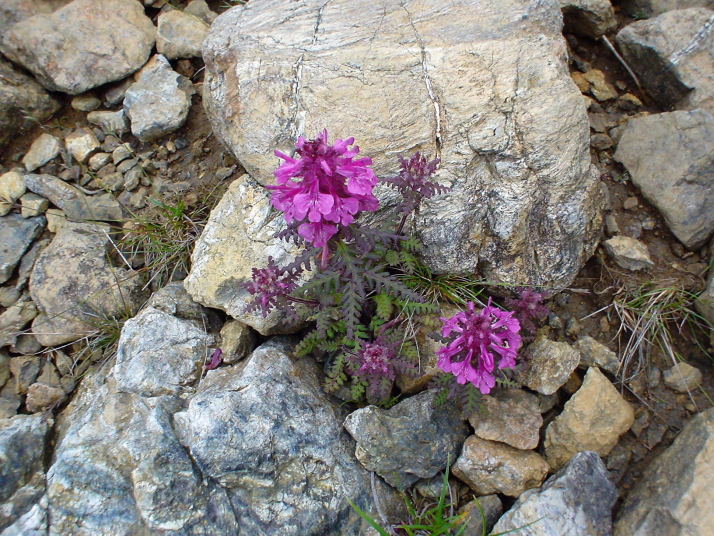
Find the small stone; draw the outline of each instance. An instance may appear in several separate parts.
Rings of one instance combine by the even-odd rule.
[[[186,121],[191,104],[191,97],[195,91],[191,82],[174,71],[168,61],[163,55],[157,54],[146,64],[136,76],[137,80],[128,90],[124,102],[124,108],[127,112],[131,125],[131,132],[142,141],[149,141],[170,133],[181,127]]]
[[[119,146],[121,145],[121,140],[113,135],[106,135],[104,140],[101,146],[101,150],[104,152],[111,153]]]
[[[577,86],[579,90],[583,93],[589,92],[590,88],[590,83],[582,73],[576,71],[571,73],[571,77]]]
[[[27,171],[33,171],[42,166],[53,159],[58,156],[62,148],[60,140],[50,134],[44,133],[37,137],[33,142],[30,148],[22,160]]]
[[[123,108],[117,111],[95,111],[88,114],[87,119],[89,123],[99,126],[103,132],[121,136],[129,132],[130,128],[129,121]]]
[[[137,165],[129,170],[124,176],[124,189],[127,191],[131,191],[137,188],[141,182],[144,175],[144,171],[141,166]]]
[[[209,25],[214,21],[218,14],[212,11],[205,0],[191,0],[184,10],[184,13],[192,15],[202,20]]]
[[[116,166],[116,170],[120,173],[124,174],[125,173],[138,164],[138,159],[134,158],[124,160]]]
[[[33,383],[27,390],[26,406],[29,412],[34,413],[50,409],[60,403],[66,396],[62,388],[49,386],[42,383]]]
[[[4,216],[8,214],[17,200],[25,193],[26,189],[23,177],[19,172],[11,171],[0,175],[0,216]]]
[[[634,111],[642,107],[643,104],[639,98],[634,95],[630,93],[626,93],[620,96],[619,96],[616,103],[619,108],[625,111]]]
[[[356,441],[355,456],[367,470],[376,472],[391,485],[402,490],[423,478],[430,478],[446,467],[449,460],[454,459],[467,434],[466,427],[459,418],[441,408],[434,408],[435,390],[429,390],[406,399],[386,411],[370,405],[351,413],[345,420],[344,427]]]
[[[596,39],[605,34],[615,29],[617,25],[613,8],[609,0],[560,0],[560,6],[563,14],[564,22],[564,32],[577,34]]]
[[[8,308],[9,307],[16,303],[20,296],[20,291],[15,287],[0,287],[0,307]]]
[[[487,495],[495,493],[500,493],[513,497],[517,497],[526,490],[540,486],[550,469],[547,462],[536,452],[520,450],[498,442],[483,440],[475,436],[469,436],[464,443],[462,452],[453,467],[453,474],[465,483],[479,495]]]
[[[158,18],[158,27],[156,43],[157,51],[168,59],[201,57],[201,45],[209,30],[208,24],[193,15],[177,10],[170,10],[160,14]]]
[[[0,422],[2,422],[2,419],[9,419],[17,415],[17,412],[21,403],[21,399],[16,396],[12,397],[8,397],[3,395],[0,399]]]
[[[580,353],[567,343],[552,341],[543,336],[539,336],[536,340],[527,347],[524,354],[525,362],[516,369],[516,378],[529,388],[547,395],[555,393],[568,379],[577,366],[580,360]]]
[[[246,325],[236,320],[229,320],[224,325],[220,333],[220,347],[223,352],[223,362],[227,364],[235,363],[241,360],[251,353],[255,346],[256,342],[254,332]]]
[[[609,478],[608,471],[596,452],[579,452],[569,464],[547,480],[541,488],[527,491],[521,495],[508,512],[501,517],[493,528],[494,533],[503,534],[512,533],[516,536],[612,536],[612,509],[618,497],[617,490]],[[627,535],[633,536],[634,532]]]
[[[41,369],[41,359],[36,356],[21,356],[19,357],[14,357],[10,359],[10,368],[15,380],[15,390],[17,394],[21,395],[26,393],[28,388],[35,380],[39,374]]]
[[[464,514],[468,516],[465,523],[466,529],[463,534],[470,536],[480,536],[483,534],[490,534],[491,530],[503,513],[503,504],[500,498],[495,494],[477,497],[458,510],[458,514]],[[485,528],[484,525],[484,517],[485,519]]]
[[[85,129],[77,129],[68,135],[65,139],[65,145],[77,162],[84,163],[92,153],[99,149],[100,143],[95,135],[91,130]]]
[[[134,82],[133,77],[129,77],[109,88],[103,95],[104,103],[107,107],[112,107],[121,103],[125,96],[127,90],[131,85]]]
[[[129,143],[124,143],[114,149],[112,153],[112,158],[114,165],[116,165],[125,160],[133,157],[134,153]]]
[[[664,382],[666,386],[678,392],[685,393],[690,392],[698,387],[702,381],[702,374],[700,370],[684,362],[679,362],[669,369],[664,371]]]
[[[0,283],[6,282],[12,275],[16,267],[24,254],[37,236],[41,234],[45,226],[45,220],[41,217],[26,219],[17,214],[10,214],[0,218]]]
[[[593,69],[583,74],[583,76],[590,84],[590,92],[597,100],[601,102],[617,98],[618,94],[615,88],[607,81],[603,72],[597,69]]]
[[[619,266],[625,269],[634,271],[652,267],[654,267],[654,262],[651,260],[647,246],[642,242],[636,239],[623,235],[619,235],[611,238],[604,242],[605,249],[608,253]]]
[[[0,315],[0,348],[4,346],[13,346],[16,342],[18,336],[25,326],[37,316],[38,312],[33,302],[26,297],[23,296],[15,303]]]
[[[33,193],[29,192],[20,197],[21,209],[21,216],[24,218],[28,218],[38,216],[44,213],[47,209],[49,205],[49,201],[43,197]]]
[[[591,146],[597,150],[606,150],[611,148],[615,145],[613,141],[607,134],[601,133],[597,133],[591,136]]]
[[[484,397],[482,409],[469,417],[469,422],[473,426],[475,435],[483,439],[502,442],[519,449],[526,450],[535,449],[539,442],[539,432],[543,423],[537,397],[524,391],[516,389],[508,389],[491,396]]]
[[[89,158],[88,165],[91,170],[96,171],[108,164],[112,161],[112,155],[108,153],[104,152],[100,152],[95,154]]]
[[[52,233],[57,233],[61,227],[67,220],[65,214],[59,209],[54,209],[52,208],[47,210],[45,214],[47,221],[47,229]]]
[[[582,329],[582,326],[576,317],[572,316],[568,320],[566,324],[565,332],[567,336],[575,338],[579,335]]]
[[[689,249],[695,249],[707,243],[714,230],[714,191],[711,187],[712,165],[714,150],[714,116],[702,109],[671,112],[633,118],[628,121],[615,154],[615,159],[622,163],[631,175],[633,184],[639,188],[642,196],[659,210],[672,233]]]
[[[33,334],[20,334],[11,350],[16,353],[26,355],[30,355],[38,353],[42,349],[42,345],[37,340]]]
[[[88,94],[79,95],[73,98],[71,102],[71,107],[76,110],[86,112],[91,112],[97,109],[101,104],[101,100],[89,92]]]
[[[129,199],[129,203],[131,207],[137,210],[143,208],[146,204],[146,200],[148,196],[148,191],[146,187],[142,187],[133,194]]]
[[[57,207],[63,210],[67,218],[74,221],[96,220],[103,221],[116,221],[124,219],[122,208],[110,193],[88,196],[76,188],[51,175],[41,175],[29,174],[24,176],[27,189],[48,199]]]
[[[588,370],[582,386],[565,405],[563,412],[547,426],[544,447],[546,457],[551,466],[557,469],[564,465],[579,451],[592,450],[603,456],[607,455],[617,442],[618,438],[630,428],[634,420],[634,412],[632,407],[620,394],[617,390],[597,368],[593,367]]]
[[[615,235],[621,232],[617,221],[617,220],[613,214],[608,214],[605,218],[606,230],[609,235]]]
[[[624,202],[623,203],[623,208],[626,210],[634,210],[638,208],[639,204],[637,197],[632,196],[627,198],[626,198]]]
[[[618,373],[620,362],[616,354],[604,345],[591,337],[586,335],[578,339],[574,345],[580,353],[581,358],[579,365],[582,368],[587,368],[595,366],[607,371],[614,375]],[[609,331],[609,322],[606,327]]]

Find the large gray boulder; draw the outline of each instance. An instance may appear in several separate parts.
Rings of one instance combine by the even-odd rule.
[[[9,141],[14,135],[27,129],[48,118],[60,108],[60,104],[41,87],[35,80],[13,68],[11,64],[0,57],[0,147]],[[2,14],[0,10],[0,20],[2,20]]]
[[[143,5],[136,0],[76,0],[52,13],[40,13],[16,23],[0,37],[0,52],[33,73],[40,83],[49,89],[76,95],[94,87],[123,78],[139,69],[147,61],[155,40],[155,28],[151,21],[144,13]]]
[[[714,533],[714,490],[711,485],[714,474],[713,454],[714,450],[714,409],[710,408],[700,413],[689,421],[672,445],[648,466],[639,482],[630,490],[621,507],[615,523],[615,536],[668,536],[674,534],[693,536],[707,536]]]
[[[136,311],[143,301],[143,281],[137,273],[122,266],[118,267],[112,265],[109,256],[112,246],[108,235],[109,227],[101,224],[65,222],[49,246],[42,251],[33,268],[29,285],[30,293],[41,314],[33,321],[33,332],[42,346],[51,346],[73,341],[101,330],[102,323],[117,317],[125,317]]]
[[[215,20],[203,48],[206,71],[203,100],[215,132],[260,184],[270,184],[277,162],[272,150],[290,151],[298,135],[314,136],[325,127],[336,138],[354,136],[364,155],[373,157],[378,175],[392,174],[398,167],[396,155],[419,150],[442,159],[438,180],[454,189],[424,204],[415,227],[426,246],[424,259],[435,272],[475,273],[495,282],[566,286],[593,252],[600,229],[601,190],[589,157],[589,126],[583,100],[568,73],[558,0],[464,0],[432,3],[392,0],[377,4],[368,0],[309,0],[301,3],[257,2],[229,10]]]
[[[544,483],[542,487],[524,492],[508,512],[502,516],[493,529],[494,533],[510,531],[522,536],[610,536],[612,532],[612,508],[617,498],[616,488],[608,479],[608,471],[596,452],[585,451],[579,453],[564,467]]]
[[[690,8],[666,12],[654,18],[635,22],[627,26],[618,33],[616,39],[626,61],[638,74],[642,84],[649,94],[664,107],[675,107],[681,109],[705,108],[714,114],[714,33],[712,29],[714,22],[714,10],[703,8]]]
[[[698,248],[706,242],[714,230],[714,142],[714,116],[704,110],[694,110],[665,113],[631,119],[625,128],[614,157],[627,168],[635,185],[639,187],[644,197],[659,209],[673,234],[686,246],[691,249]]]
[[[216,371],[201,386],[184,411],[174,416],[178,433],[202,473],[227,491],[243,533],[256,536],[361,535],[367,526],[350,507],[346,498],[371,511],[373,500],[369,474],[353,456],[354,444],[342,429],[340,413],[327,398],[321,389],[318,369],[311,360],[293,361],[287,354],[289,346],[274,339],[255,350],[240,374],[231,367]],[[394,497],[381,481],[377,480],[376,493],[387,506]]]

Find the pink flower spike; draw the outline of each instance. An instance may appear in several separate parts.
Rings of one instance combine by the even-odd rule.
[[[443,318],[442,336],[451,338],[447,345],[438,350],[438,366],[445,372],[455,375],[458,383],[463,384],[470,382],[484,394],[488,394],[495,385],[494,370],[512,368],[516,365],[517,353],[521,346],[520,327],[512,312],[504,311],[492,305],[490,298],[487,306],[478,312],[472,302],[467,303],[467,311],[462,311],[449,318]]]
[[[359,152],[358,147],[349,148],[354,142],[354,138],[338,140],[332,145],[328,144],[328,130],[323,130],[314,140],[307,140],[301,136],[296,143],[296,158],[279,151],[274,153],[284,161],[275,172],[277,184],[266,187],[272,192],[271,203],[275,208],[283,212],[287,223],[299,222],[298,234],[317,247],[325,247],[330,238],[337,234],[342,226],[350,225],[361,211],[377,211],[379,202],[372,192],[378,180],[371,167],[371,160],[367,158],[353,159]]]

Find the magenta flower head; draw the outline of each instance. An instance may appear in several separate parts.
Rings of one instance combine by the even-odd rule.
[[[283,211],[288,223],[299,222],[298,234],[317,247],[326,247],[328,240],[338,232],[340,226],[350,225],[361,211],[376,211],[379,207],[379,202],[372,192],[378,179],[371,167],[372,161],[368,158],[354,159],[359,152],[358,146],[348,147],[354,143],[354,138],[338,140],[330,146],[327,141],[328,133],[325,129],[315,140],[306,140],[301,136],[296,144],[297,159],[278,151],[274,153],[284,161],[275,172],[277,185],[267,187],[272,191],[271,203],[277,209]]]
[[[490,298],[488,305],[478,312],[473,303],[469,301],[467,310],[460,312],[449,318],[443,318],[442,336],[452,338],[447,345],[438,350],[438,365],[441,370],[455,375],[459,384],[472,383],[483,394],[488,394],[495,385],[495,370],[515,367],[517,354],[521,346],[520,325],[512,312],[504,311],[492,305]]]
[[[518,298],[506,298],[506,306],[513,310],[514,316],[518,319],[523,330],[530,336],[534,336],[537,330],[536,322],[540,322],[546,319],[549,313],[549,309],[544,303],[545,295],[528,288],[524,288],[519,291]]]

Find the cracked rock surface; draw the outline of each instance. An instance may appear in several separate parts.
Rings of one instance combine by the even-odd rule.
[[[442,159],[438,179],[453,190],[424,204],[415,226],[426,246],[425,259],[436,272],[472,273],[478,269],[489,281],[566,286],[593,251],[601,223],[601,191],[590,162],[588,121],[583,101],[568,73],[558,0],[464,0],[426,5],[411,1],[388,0],[384,2],[335,0],[328,2],[311,0],[299,3],[259,2],[231,9],[217,18],[203,47],[206,70],[203,100],[217,136],[228,146],[255,180],[262,184],[270,183],[276,163],[274,148],[289,152],[297,135],[313,136],[326,127],[336,138],[354,136],[363,153],[373,158],[378,175],[395,173],[398,154],[419,150]]]

